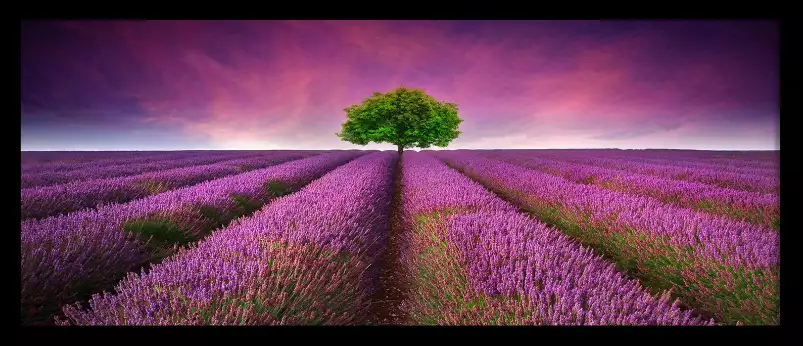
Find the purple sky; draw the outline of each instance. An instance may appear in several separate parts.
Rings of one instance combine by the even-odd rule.
[[[424,89],[436,99],[459,103],[463,134],[448,148],[676,148],[734,150],[779,149],[778,132],[779,106],[778,25],[774,22],[738,21],[320,21],[27,22],[22,25],[22,150],[292,149],[337,148],[393,149],[392,145],[355,146],[334,136],[345,119],[343,109],[378,91],[385,92],[401,85]]]

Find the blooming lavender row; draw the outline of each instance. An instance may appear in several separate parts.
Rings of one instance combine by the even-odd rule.
[[[714,324],[713,320],[706,322],[692,316],[691,312],[679,309],[677,300],[673,304],[667,292],[657,298],[653,296],[636,280],[630,279],[618,271],[614,265],[595,254],[588,248],[580,246],[559,232],[522,214],[498,214],[490,215],[479,213],[452,217],[448,225],[448,240],[456,245],[462,255],[460,261],[468,270],[468,279],[488,297],[507,296],[517,296],[526,301],[522,304],[524,313],[517,313],[522,322],[534,324],[559,325],[692,325]]]
[[[23,220],[30,218],[39,218],[67,213],[104,204],[121,203],[185,186],[242,172],[244,167],[251,170],[300,158],[304,155],[291,152],[279,152],[250,158],[230,160],[208,165],[186,167],[146,173],[131,176],[73,182],[64,184],[26,189],[21,190],[21,216]]]
[[[405,153],[401,162],[402,204],[402,218],[408,222],[407,226],[411,226],[417,216],[433,213],[444,210],[463,213],[480,212],[517,212],[518,208],[502,200],[478,183],[473,181],[456,171],[449,168],[442,162],[430,155],[418,152]]]
[[[152,155],[158,152],[136,151],[118,151],[116,152],[110,151],[48,151],[44,152],[30,151],[21,151],[21,165],[24,169],[26,167],[41,166],[56,163],[63,163],[70,162],[74,163],[108,159],[114,157],[120,158],[127,157],[134,157],[146,155]]]
[[[707,160],[712,163],[717,164],[736,166],[746,166],[758,168],[769,169],[779,169],[779,163],[780,155],[778,150],[771,158],[763,159],[742,160],[738,159],[724,158],[709,159],[711,160]]]
[[[682,167],[705,170],[712,170],[739,174],[769,176],[778,176],[778,169],[777,165],[768,167],[764,166],[757,166],[754,161],[745,161],[737,162],[732,160],[728,163],[714,162],[708,160],[690,159],[681,160],[675,159],[649,158],[632,159],[632,161],[671,166]]]
[[[777,169],[779,164],[779,151],[753,152],[747,151],[730,152],[725,155],[680,155],[682,156],[668,155],[659,156],[648,154],[639,155],[646,159],[664,160],[671,161],[683,161],[704,162],[709,164],[730,167],[752,168],[759,169]]]
[[[618,264],[633,272],[649,285],[658,288],[675,288],[678,295],[701,311],[709,312],[723,322],[778,323],[778,293],[779,233],[748,223],[731,220],[724,217],[671,206],[649,197],[634,196],[589,185],[575,184],[559,177],[466,153],[444,152],[435,154],[471,177],[526,208],[542,219],[556,225],[569,234],[616,259]]]
[[[624,151],[609,151],[613,157],[617,156],[622,158],[626,158],[638,160],[660,160],[672,163],[678,162],[702,163],[719,166],[719,169],[738,168],[745,169],[778,170],[779,151],[755,152],[744,151],[734,152],[719,152],[691,151],[680,151],[672,150],[668,151],[642,150],[626,150]],[[588,152],[592,154],[600,154],[594,150]]]
[[[177,159],[196,156],[208,156],[208,153],[198,152],[101,152],[103,156],[95,157],[91,159],[67,160],[40,164],[26,165],[21,168],[22,174],[33,174],[45,172],[58,172],[69,171],[114,165],[129,164],[137,164],[149,162],[154,160],[171,159]]]
[[[766,175],[760,176],[734,173],[712,170],[688,168],[655,164],[635,162],[627,159],[585,156],[577,157],[561,157],[556,159],[572,162],[628,171],[636,173],[651,175],[672,179],[694,181],[721,187],[764,193],[779,193],[779,179],[778,175],[770,176]]]
[[[778,169],[778,151],[764,153],[744,152],[712,153],[701,151],[693,151],[673,150],[669,151],[653,150],[569,149],[527,149],[525,150],[485,150],[489,152],[505,153],[530,154],[541,158],[596,157],[626,159],[638,161],[645,160],[656,160],[678,165],[686,163],[718,166],[709,168],[724,170],[734,169],[761,170],[763,175]],[[748,175],[752,172],[744,172]]]
[[[719,171],[732,173],[752,175],[765,175],[772,176],[777,175],[778,168],[777,163],[753,160],[733,159],[715,159],[691,156],[665,157],[661,156],[657,157],[641,155],[616,154],[616,152],[606,151],[592,151],[584,154],[585,157],[604,157],[618,159],[623,159],[634,162],[698,169]],[[553,156],[560,157],[559,154]],[[610,153],[612,155],[604,155]]]
[[[634,281],[617,272],[615,266],[542,223],[517,212],[516,208],[431,156],[421,153],[409,153],[404,156],[402,165],[403,207],[407,227],[418,227],[410,242],[413,251],[407,259],[414,278],[438,273],[443,279],[417,285],[415,297],[427,297],[426,301],[411,304],[412,316],[440,324],[520,324],[551,325],[615,324],[634,325],[690,325],[705,324],[670,302],[668,296],[656,298]]]
[[[336,152],[293,161],[267,168],[218,179],[121,204],[109,205],[93,210],[86,210],[40,220],[28,220],[21,223],[22,316],[29,323],[40,321],[63,304],[86,298],[89,294],[109,288],[128,272],[160,257],[174,242],[194,241],[234,217],[253,211],[279,194],[274,187],[284,185],[284,192],[304,185],[333,169],[363,154],[356,152]]]
[[[61,322],[82,325],[201,325],[358,324],[367,311],[368,297],[372,290],[368,267],[374,262],[386,239],[392,174],[396,153],[382,152],[367,155],[336,169],[294,194],[280,198],[257,213],[211,235],[192,248],[183,251],[139,275],[131,273],[115,287],[117,294],[95,295],[90,301],[90,310],[84,312],[77,306],[65,306],[63,310],[68,319]]]
[[[779,168],[779,151],[773,151],[775,152],[761,153],[765,155],[757,156],[749,155],[751,152],[736,152],[732,155],[719,157],[700,157],[696,156],[684,157],[661,157],[643,156],[643,159],[650,160],[659,160],[671,163],[674,162],[688,162],[694,164],[701,164],[717,166],[712,169],[739,170],[745,170],[744,174],[751,174],[750,170],[754,170],[758,172],[764,171],[764,174],[770,174],[767,172],[777,171]]]
[[[666,157],[662,156],[638,155],[629,154],[625,151],[592,150],[577,152],[573,152],[568,155],[564,153],[553,153],[545,154],[533,149],[531,153],[536,156],[541,156],[554,158],[558,159],[562,157],[600,157],[625,160],[642,163],[707,170],[712,170],[732,173],[752,175],[767,175],[772,176],[777,175],[778,168],[777,163],[753,160],[733,159],[716,159],[694,156],[672,156]]]
[[[591,185],[576,184],[555,176],[511,164],[464,153],[438,153],[437,155],[485,183],[490,183],[502,190],[515,190],[548,205],[560,205],[564,207],[590,213],[593,219],[636,230],[656,236],[670,237],[677,246],[693,245],[699,253],[737,265],[753,267],[777,266],[779,260],[777,247],[779,236],[767,228],[714,215],[671,206],[649,197],[637,196],[608,190]],[[739,248],[739,253],[730,253],[732,247]],[[614,216],[616,220],[604,220]]]
[[[682,159],[690,158],[730,164],[740,164],[744,162],[762,163],[769,164],[778,164],[780,150],[760,151],[719,151],[721,152],[695,151],[659,150],[646,150],[642,151],[632,150],[627,152],[646,157],[655,157],[673,159],[675,158]]]
[[[612,190],[652,197],[664,202],[690,208],[694,208],[725,215],[734,219],[744,220],[768,227],[779,227],[779,195],[753,192],[718,187],[698,182],[669,179],[594,166],[512,154],[487,154],[488,157],[555,175],[577,183],[590,183]]]
[[[177,160],[193,157],[226,156],[234,158],[238,157],[253,156],[268,153],[271,151],[257,150],[193,150],[191,151],[179,151],[123,152],[99,152],[90,158],[80,159],[68,159],[77,152],[59,152],[57,157],[62,156],[67,157],[63,159],[58,159],[52,162],[23,165],[21,169],[23,174],[34,174],[44,172],[62,172],[85,169],[92,169],[105,166],[126,165],[132,165],[146,163],[156,160],[166,160],[170,159]],[[314,154],[325,152],[318,150],[294,150],[294,152]]]
[[[716,160],[731,160],[754,161],[768,161],[777,160],[779,150],[769,151],[718,151],[696,150],[657,149],[618,150],[604,150],[611,152],[632,157],[646,157],[676,159],[703,159],[715,161]],[[586,152],[596,152],[596,149],[581,149],[569,151]]]
[[[218,162],[242,158],[246,158],[265,155],[249,153],[236,155],[228,154],[214,154],[199,156],[191,156],[176,158],[156,158],[150,161],[136,164],[128,163],[104,166],[97,166],[67,171],[48,171],[33,173],[22,173],[21,178],[21,187],[26,188],[55,185],[71,182],[135,175],[156,171],[193,166],[213,164]]]

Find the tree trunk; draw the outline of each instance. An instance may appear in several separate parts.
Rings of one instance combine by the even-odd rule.
[[[403,147],[400,145],[398,145],[397,148],[398,155],[401,156],[403,153]]]

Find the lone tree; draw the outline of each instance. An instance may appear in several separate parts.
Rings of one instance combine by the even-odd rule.
[[[341,133],[335,134],[343,140],[360,145],[365,145],[370,142],[383,143],[390,143],[396,145],[400,156],[405,148],[428,148],[432,145],[440,147],[445,147],[461,133],[457,127],[463,120],[458,117],[458,107],[455,103],[441,102],[428,95],[422,89],[409,89],[402,86],[385,94],[376,92],[360,104],[356,104],[344,109],[348,120],[343,124]]]

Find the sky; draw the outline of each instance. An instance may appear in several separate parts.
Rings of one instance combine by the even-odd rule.
[[[438,100],[458,103],[462,134],[447,149],[514,148],[666,148],[726,150],[779,150],[779,31],[777,22],[763,21],[300,21],[46,21],[21,23],[21,150],[327,149],[395,149],[391,144],[353,145],[335,136],[345,119],[344,109],[376,93],[400,87],[421,88]]]

